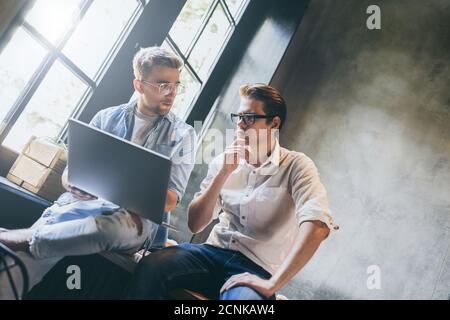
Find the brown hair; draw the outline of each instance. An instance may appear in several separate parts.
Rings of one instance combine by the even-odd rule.
[[[264,112],[268,115],[278,116],[280,118],[280,122],[279,131],[284,123],[286,118],[287,110],[285,101],[277,89],[268,85],[256,83],[257,84],[247,84],[240,87],[239,93],[241,97],[245,97],[261,101],[264,103]],[[268,124],[272,119],[267,119]]]

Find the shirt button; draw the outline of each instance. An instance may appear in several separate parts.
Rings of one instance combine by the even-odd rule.
[[[231,241],[233,244],[237,242],[234,240]]]
[[[242,219],[245,220],[247,218],[244,216],[242,216]]]

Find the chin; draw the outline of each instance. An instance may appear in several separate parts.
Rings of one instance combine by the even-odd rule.
[[[159,107],[159,111],[158,113],[162,116],[163,116],[167,114],[171,111],[172,107],[173,106],[168,107],[170,106],[161,106]]]

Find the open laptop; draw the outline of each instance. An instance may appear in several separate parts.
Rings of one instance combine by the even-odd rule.
[[[171,165],[170,158],[134,144],[124,139],[120,138],[74,119],[70,119],[68,130],[69,135],[68,146],[68,179],[70,184],[81,190],[106,200],[135,213],[158,224],[163,224],[163,217]]]

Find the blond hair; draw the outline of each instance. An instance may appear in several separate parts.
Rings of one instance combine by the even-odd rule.
[[[169,50],[159,47],[155,46],[153,47],[141,48],[135,55],[133,61],[133,67],[135,78],[141,80],[146,79],[150,74],[154,66],[163,66],[171,68],[175,68],[179,70],[182,67],[183,63],[181,59]]]

